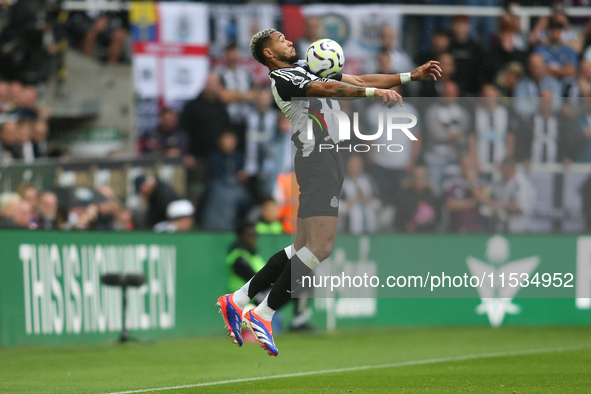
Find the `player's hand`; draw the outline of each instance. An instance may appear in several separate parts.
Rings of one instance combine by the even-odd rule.
[[[394,90],[380,89],[376,89],[373,96],[382,98],[383,104],[389,108],[391,108],[398,102],[401,107],[403,106],[403,100],[401,95]]]
[[[421,81],[426,79],[430,77],[435,81],[437,81],[437,77],[441,77],[442,70],[439,65],[439,61],[430,61],[418,67],[411,73],[411,77],[412,81]]]

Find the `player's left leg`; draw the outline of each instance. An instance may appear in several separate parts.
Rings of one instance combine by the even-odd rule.
[[[293,245],[303,245],[306,241],[306,233],[304,223],[298,219],[298,234],[297,232],[295,243],[278,252],[270,258],[265,266],[252,278],[243,286],[234,293],[224,295],[218,298],[218,304],[230,337],[234,338],[234,342],[241,346],[243,342],[241,330],[242,315],[245,307],[258,293],[268,288],[276,282],[297,249]]]
[[[318,216],[304,219],[303,221],[307,234],[305,246],[298,250],[287,264],[268,295],[259,306],[245,314],[245,318],[262,346],[272,355],[277,356],[278,352],[272,336],[271,321],[276,310],[283,306],[291,297],[291,293],[301,286],[302,277],[306,276],[324,260],[330,256],[336,237],[337,217],[329,216]]]

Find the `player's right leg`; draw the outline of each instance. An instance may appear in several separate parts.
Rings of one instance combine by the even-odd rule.
[[[216,305],[220,307],[220,312],[224,320],[225,326],[228,331],[228,336],[234,338],[234,342],[241,346],[243,342],[241,329],[242,325],[243,311],[247,304],[260,292],[270,287],[277,279],[283,271],[289,260],[295,252],[293,244],[278,252],[270,258],[265,266],[241,288],[235,292],[219,297]]]
[[[276,310],[283,306],[291,297],[291,293],[301,286],[302,277],[307,276],[325,259],[331,254],[336,235],[337,217],[330,216],[303,218],[302,223],[305,227],[307,234],[305,246],[298,250],[287,264],[265,299],[255,309],[248,311],[245,315],[245,319],[260,343],[270,355],[278,356],[278,350],[274,342],[272,335],[271,321]],[[298,230],[302,228],[298,218]]]

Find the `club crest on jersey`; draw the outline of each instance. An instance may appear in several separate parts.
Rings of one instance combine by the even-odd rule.
[[[305,80],[303,76],[294,76],[292,79],[295,84],[301,84]]]
[[[333,196],[331,200],[330,205],[331,207],[336,208],[339,206],[339,202],[337,197],[335,196]]]

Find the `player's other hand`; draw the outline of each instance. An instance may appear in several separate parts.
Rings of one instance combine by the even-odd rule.
[[[421,81],[426,79],[429,77],[433,78],[434,81],[437,81],[437,77],[441,77],[442,70],[439,65],[439,61],[430,61],[418,67],[411,73],[411,77],[412,81]]]
[[[403,100],[401,95],[394,90],[382,89],[376,89],[373,96],[382,98],[383,104],[389,108],[391,108],[398,102],[401,107],[403,106]]]

